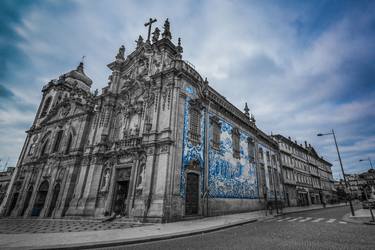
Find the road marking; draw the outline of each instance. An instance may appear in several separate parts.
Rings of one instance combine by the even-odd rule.
[[[326,218],[319,218],[312,221],[313,222],[319,222],[325,219]]]
[[[341,221],[338,222],[341,224],[347,224],[347,222]]]
[[[299,221],[300,222],[305,222],[312,219],[311,217],[308,217],[304,219]]]
[[[287,221],[289,222],[293,222],[300,219],[303,219],[303,217],[298,217],[296,218],[295,218],[291,220]]]
[[[276,220],[276,218],[269,218],[271,219],[267,219],[263,222],[271,222]]]
[[[285,218],[277,220],[279,222],[291,219],[293,217],[289,217]]]
[[[328,219],[330,220],[326,221],[326,223],[332,223],[337,220],[335,219]]]

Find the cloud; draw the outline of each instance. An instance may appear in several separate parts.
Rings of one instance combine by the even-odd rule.
[[[142,24],[150,17],[156,17],[158,27],[162,26],[164,19],[169,16],[174,41],[181,36],[184,49],[184,59],[192,63],[203,77],[207,77],[211,85],[241,109],[247,101],[257,120],[257,126],[265,131],[291,136],[301,142],[305,140],[313,144],[322,155],[334,164],[333,169],[337,178],[339,170],[335,148],[330,137],[316,137],[316,133],[328,131],[332,128],[336,130],[345,165],[350,171],[363,170],[366,163],[359,163],[356,159],[368,156],[375,158],[372,136],[375,132],[374,117],[375,101],[375,61],[374,3],[342,1],[338,4],[331,1],[305,2],[287,2],[269,1],[265,2],[229,1],[90,1],[82,0],[78,1],[49,1],[26,5],[17,12],[15,6],[7,6],[15,16],[13,22],[7,21],[6,29],[0,29],[0,52],[3,57],[0,65],[6,65],[6,70],[0,72],[0,78],[3,88],[14,94],[0,108],[0,113],[3,117],[0,124],[1,131],[12,131],[18,142],[7,141],[7,155],[17,159],[24,134],[20,132],[30,126],[41,97],[40,89],[50,80],[75,67],[85,54],[85,71],[94,80],[93,89],[105,87],[110,72],[105,66],[112,60],[121,44],[125,44],[127,54],[135,48],[135,41],[140,33],[146,37],[146,30]],[[16,124],[20,125],[15,129],[9,129]]]
[[[9,98],[13,96],[15,95],[8,89],[2,85],[0,85],[0,98]]]

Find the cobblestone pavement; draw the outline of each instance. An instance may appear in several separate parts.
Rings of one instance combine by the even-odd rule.
[[[201,234],[187,237],[144,243],[122,246],[104,248],[107,249],[120,249],[143,250],[158,249],[162,250],[173,249],[198,249],[202,250],[221,249],[237,249],[241,250],[246,249],[252,249],[256,250],[260,249],[283,250],[293,249],[298,250],[302,249],[349,250],[360,249],[373,250],[375,245],[375,226],[352,223],[345,223],[341,218],[350,211],[349,207],[339,207],[335,208],[325,209],[295,213],[270,219],[261,220],[257,222],[214,232]]]
[[[72,220],[50,219],[0,219],[0,234],[10,234],[33,233],[51,233],[72,232],[93,231],[97,231],[115,229],[123,229],[125,228],[142,226],[143,225],[138,223],[124,222],[103,222],[99,221],[79,220]]]

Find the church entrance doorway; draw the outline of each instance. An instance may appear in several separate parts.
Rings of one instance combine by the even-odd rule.
[[[51,203],[49,209],[49,211],[47,216],[50,217],[51,217],[54,210],[56,206],[57,200],[60,190],[60,184],[58,184],[60,183],[56,184],[53,192]]]
[[[125,180],[121,181],[117,181],[115,193],[114,206],[114,210],[115,214],[124,215],[125,215],[126,209],[126,201],[128,193],[129,186],[129,182],[128,180]]]
[[[46,198],[48,193],[49,185],[48,181],[43,181],[39,188],[32,212],[31,216],[39,216],[41,211],[43,208],[44,207]]]
[[[195,173],[187,173],[186,184],[185,208],[185,215],[194,215],[198,214],[199,206],[199,175]]]

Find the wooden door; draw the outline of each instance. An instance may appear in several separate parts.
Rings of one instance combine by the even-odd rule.
[[[199,175],[194,173],[189,173],[187,174],[186,187],[185,210],[185,215],[191,215],[198,214],[199,208]]]
[[[48,181],[44,181],[40,186],[38,192],[34,205],[31,216],[39,216],[41,211],[44,207],[46,198],[48,193],[49,185]]]
[[[129,181],[118,181],[116,187],[116,191],[114,205],[114,211],[116,214],[125,215],[126,207],[126,201],[128,193],[129,183]]]

